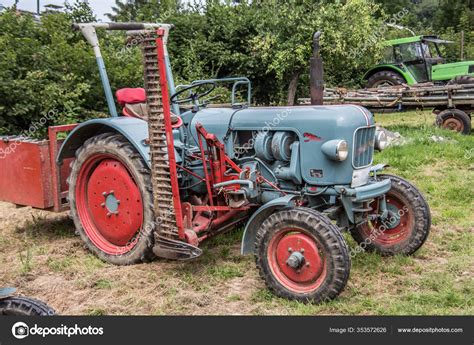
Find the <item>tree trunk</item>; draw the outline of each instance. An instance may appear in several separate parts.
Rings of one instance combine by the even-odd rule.
[[[294,72],[291,79],[288,90],[288,96],[287,103],[289,106],[293,106],[295,104],[295,100],[298,83],[300,75],[300,72]]]

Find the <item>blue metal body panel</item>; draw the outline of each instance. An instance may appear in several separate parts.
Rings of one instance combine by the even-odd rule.
[[[370,183],[353,189],[355,192],[353,201],[358,202],[369,200],[384,194],[388,192],[391,188],[391,179],[387,179],[378,182]]]
[[[351,149],[348,158],[342,162],[330,160],[322,151],[321,147],[325,142],[335,139],[342,139],[347,141],[349,148],[353,147],[354,139],[354,132],[356,128],[371,127],[375,124],[373,116],[367,109],[352,105],[336,105],[332,106],[267,107],[253,107],[241,109],[224,108],[218,109],[204,109],[197,112],[191,122],[191,130],[193,137],[197,138],[195,127],[196,123],[202,123],[207,130],[217,136],[222,142],[229,131],[260,131],[264,130],[275,131],[292,131],[298,136],[300,144],[299,151],[301,166],[301,174],[304,181],[310,184],[327,186],[339,184],[350,184],[353,170],[352,161],[353,150]],[[322,174],[314,174],[315,170]]]
[[[206,108],[196,113],[192,119],[190,128],[192,135],[193,139],[197,142],[197,137],[196,124],[199,123],[203,124],[204,128],[210,133],[213,133],[222,143],[229,129],[229,125],[232,117],[238,110],[230,108]]]
[[[118,116],[113,95],[108,77],[106,70],[105,64],[103,59],[102,56],[99,56],[95,58],[98,66],[99,72],[103,87],[107,102],[110,114],[113,117],[118,117]]]
[[[64,142],[62,146],[57,159],[58,163],[61,163],[64,158],[74,157],[77,149],[89,138],[102,133],[113,132],[120,133],[133,145],[142,156],[149,166],[150,164],[149,146],[145,144],[144,140],[148,137],[148,127],[147,122],[137,118],[125,117],[113,117],[111,118],[90,120],[83,123],[76,127],[69,135]]]
[[[241,255],[252,254],[254,251],[254,243],[256,234],[260,226],[266,218],[272,214],[275,210],[279,209],[290,208],[294,206],[293,202],[292,200],[297,196],[293,195],[286,195],[286,196],[274,199],[260,207],[257,211],[256,210],[248,221],[245,228],[242,240],[241,251]]]

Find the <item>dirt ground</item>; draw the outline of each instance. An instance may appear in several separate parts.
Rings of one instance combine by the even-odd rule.
[[[189,263],[179,263],[161,260],[146,264],[123,267],[119,267],[106,264],[97,259],[89,253],[78,236],[74,236],[74,226],[67,213],[55,214],[29,208],[17,208],[11,204],[0,202],[1,253],[0,269],[1,285],[17,287],[22,294],[32,296],[48,303],[60,314],[189,314],[249,314],[258,313],[258,306],[248,302],[254,289],[265,287],[263,282],[259,279],[251,258],[239,258],[239,241],[230,247],[226,257],[231,256],[242,265],[253,269],[243,270],[237,267],[233,273],[232,266],[226,267],[221,271],[212,272],[212,267],[208,267],[214,259],[212,253],[207,253],[201,262]],[[225,281],[215,284],[207,279],[214,276]],[[201,283],[200,271],[206,275],[206,281]],[[215,252],[219,247],[206,250]]]

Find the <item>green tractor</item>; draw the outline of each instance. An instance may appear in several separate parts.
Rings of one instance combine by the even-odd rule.
[[[413,85],[419,83],[432,82],[437,84],[456,83],[470,83],[474,82],[474,61],[463,61],[451,63],[445,63],[445,59],[441,56],[440,45],[453,43],[453,42],[440,39],[438,36],[425,36],[419,35],[410,37],[391,40],[385,42],[386,49],[381,63],[370,69],[364,76],[367,88],[374,88],[404,84]]]

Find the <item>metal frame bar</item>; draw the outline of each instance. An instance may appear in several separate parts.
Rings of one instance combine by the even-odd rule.
[[[185,232],[183,222],[183,215],[180,197],[180,193],[178,181],[177,168],[175,153],[174,140],[172,131],[171,114],[171,110],[169,100],[169,93],[167,79],[167,75],[165,53],[164,38],[166,34],[166,30],[160,28],[157,31],[156,45],[159,71],[159,77],[163,103],[163,112],[169,164],[170,178],[172,187],[173,201],[176,218],[176,223],[178,230],[178,235],[180,239],[185,239]]]
[[[61,176],[60,171],[56,162],[56,158],[58,154],[59,150],[58,139],[57,137],[58,133],[71,131],[76,128],[77,124],[71,124],[73,125],[68,125],[52,126],[48,128],[49,145],[50,157],[50,161],[52,176],[53,198],[53,208],[54,212],[59,212],[67,210],[69,207],[65,204],[62,203],[62,199],[67,196],[67,191],[61,191]]]
[[[168,86],[172,93],[176,92],[168,53],[166,46],[169,30],[174,26],[170,24],[158,23],[73,23],[73,28],[80,31],[93,48],[101,80],[110,114],[113,117],[117,117],[118,113],[116,108],[115,101],[106,69],[104,60],[101,52],[96,30],[98,28],[109,30],[124,30],[135,31],[153,29],[162,30],[162,37],[164,56],[164,64],[162,69],[166,71]],[[173,106],[173,111],[177,114],[179,114],[179,107],[174,105]]]
[[[194,84],[205,82],[219,83],[223,83],[234,82],[232,87],[231,104],[234,105],[235,99],[235,93],[237,89],[237,86],[242,85],[248,85],[247,94],[247,102],[250,107],[251,103],[252,89],[251,81],[246,77],[227,77],[229,78],[208,79],[200,80],[196,80],[192,81],[190,85],[196,85]],[[177,89],[189,86],[189,85],[179,85],[175,88]]]

